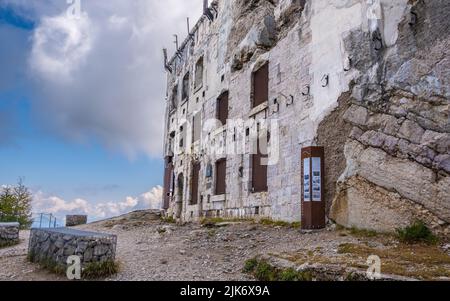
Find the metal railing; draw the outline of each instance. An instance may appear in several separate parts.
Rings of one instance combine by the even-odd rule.
[[[52,228],[63,227],[64,223],[57,218],[51,212],[50,214],[46,213],[37,213],[32,215],[32,228]]]

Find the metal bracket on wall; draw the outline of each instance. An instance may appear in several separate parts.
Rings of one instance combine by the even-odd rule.
[[[322,77],[321,81],[322,85],[322,87],[327,87],[329,83],[329,75],[327,74],[326,74]]]
[[[289,99],[287,96],[286,99],[286,106],[289,106],[293,104],[294,102],[294,97],[291,93],[291,95],[289,95]]]
[[[411,26],[413,26],[417,24],[417,22],[418,16],[416,12],[412,11],[410,13],[410,20],[408,24]]]
[[[273,100],[274,108],[272,111],[272,113],[275,113],[279,112],[279,103],[277,98],[276,98]]]
[[[305,96],[309,96],[310,94],[310,85],[306,85],[305,88],[306,88],[306,92],[302,92],[302,95]]]

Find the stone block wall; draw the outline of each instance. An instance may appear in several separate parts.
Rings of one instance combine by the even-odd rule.
[[[313,145],[325,147],[325,195],[327,217],[342,225],[390,232],[419,218],[437,231],[449,231],[450,227],[450,112],[449,51],[450,6],[446,0],[385,0],[363,1],[305,0],[297,1],[213,0],[216,14],[213,22],[203,16],[193,31],[195,38],[187,38],[180,51],[169,63],[173,71],[167,73],[168,99],[178,99],[178,106],[166,111],[166,157],[173,159],[175,178],[169,213],[184,220],[193,220],[203,216],[264,217],[288,221],[299,221],[301,217],[301,170],[300,153],[302,148]],[[203,126],[217,115],[217,99],[225,90],[229,93],[229,120],[277,120],[277,136],[271,132],[280,155],[276,164],[270,165],[267,172],[268,191],[256,194],[251,191],[252,166],[247,146],[255,125],[243,138],[239,127],[203,128],[202,138],[191,145],[189,122],[200,114]],[[210,152],[215,148],[225,148],[243,139],[246,151],[238,154],[227,154],[226,195],[214,196],[214,162],[226,155]],[[265,62],[269,62],[269,102],[252,109],[252,73]],[[195,73],[198,59],[203,58],[204,85],[196,89],[191,80],[189,97],[182,102],[179,88],[185,75]],[[192,161],[201,162],[198,204],[190,204],[192,187]],[[213,166],[212,176],[206,177],[207,166]],[[181,150],[176,148],[181,137],[185,145]],[[191,152],[199,147],[200,152]]]
[[[18,223],[0,223],[0,246],[5,245],[11,245],[15,244],[19,242],[19,230],[20,224]]]
[[[80,257],[82,266],[92,263],[114,261],[116,252],[117,237],[114,235],[99,233],[83,231],[65,228],[56,228],[54,229],[32,229],[30,235],[28,254],[29,260],[33,262],[50,264],[58,267],[65,268],[67,264],[67,258],[72,255],[76,255]]]
[[[66,227],[71,227],[79,225],[83,225],[87,223],[87,215],[67,215],[66,218]]]

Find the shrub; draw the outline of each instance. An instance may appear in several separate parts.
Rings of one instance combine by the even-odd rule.
[[[255,269],[258,264],[258,260],[256,258],[252,258],[247,260],[246,260],[244,264],[243,272],[246,273],[250,273],[254,272]]]
[[[257,265],[255,269],[254,274],[255,278],[261,281],[276,281],[278,280],[277,269],[270,265],[267,261],[261,260]]]
[[[167,216],[169,217],[163,217],[162,220],[163,222],[168,223],[175,224],[176,222],[176,220],[171,216]]]
[[[8,186],[1,187],[0,196],[0,222],[19,222],[22,229],[30,227],[32,223],[31,214],[31,208],[32,196],[29,190],[23,183],[22,179],[20,179],[17,185],[12,187]]]
[[[292,268],[283,269],[277,268],[271,265],[268,261],[264,260],[258,260],[257,258],[253,258],[246,261],[244,265],[243,272],[249,274],[253,275],[257,280],[262,281],[312,281],[313,278],[311,273],[308,271],[297,271]]]
[[[87,279],[95,279],[104,278],[115,274],[118,273],[119,269],[119,265],[117,262],[110,260],[107,261],[90,263],[85,266],[82,271],[82,278]]]
[[[307,271],[296,271],[296,270],[292,268],[287,268],[289,269],[282,270],[280,273],[279,280],[282,281],[312,281],[312,277],[313,278],[311,273]]]
[[[401,229],[397,229],[397,234],[400,240],[405,243],[410,243],[408,244],[423,242],[431,244],[437,243],[438,239],[425,224],[423,221],[416,221],[410,226]]]

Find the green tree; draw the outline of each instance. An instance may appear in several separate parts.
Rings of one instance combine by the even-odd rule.
[[[32,222],[31,213],[31,209],[32,195],[28,188],[23,184],[23,180],[19,178],[18,184],[12,187],[8,186],[1,187],[0,196],[0,222],[19,222],[22,228],[26,228],[30,227]]]

